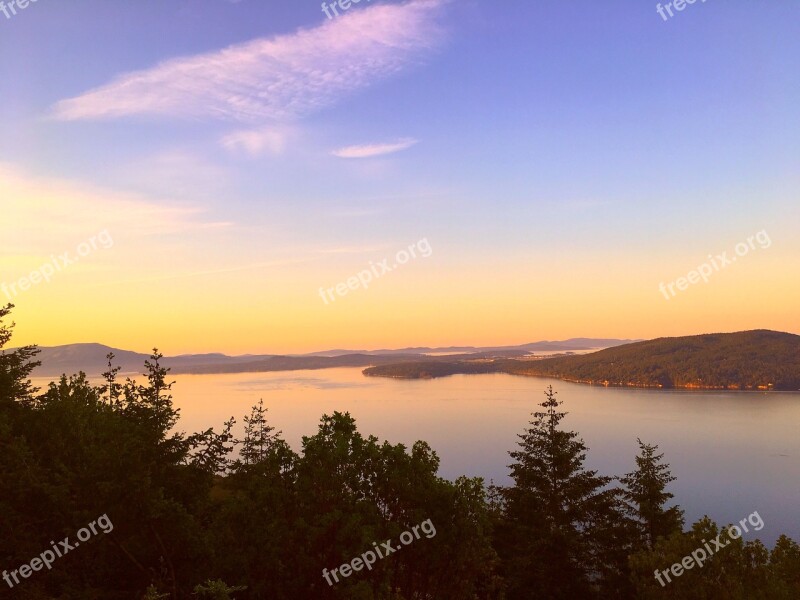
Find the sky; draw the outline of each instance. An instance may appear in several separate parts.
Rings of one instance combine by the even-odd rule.
[[[0,15],[0,280],[0,303],[14,302],[15,345],[96,342],[136,351],[256,353],[451,345],[496,345],[580,337],[647,338],[763,328],[800,333],[800,202],[800,4],[786,0],[755,4],[741,0],[697,2],[662,18],[655,3],[638,1],[362,0],[328,18],[317,0],[69,0],[42,0]]]

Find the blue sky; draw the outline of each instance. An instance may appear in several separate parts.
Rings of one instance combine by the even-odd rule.
[[[662,280],[677,277],[700,259],[766,227],[776,242],[769,263],[752,268],[774,279],[798,263],[797,198],[800,149],[800,6],[795,3],[697,2],[664,23],[651,2],[611,2],[363,1],[329,22],[317,2],[225,0],[113,2],[39,0],[9,20],[0,15],[0,132],[0,175],[14,182],[3,202],[48,234],[37,242],[8,231],[6,279],[15,278],[39,257],[81,240],[79,210],[67,235],[63,221],[21,208],[31,190],[69,188],[118,232],[117,257],[98,264],[93,285],[121,286],[128,272],[134,280],[204,277],[203,273],[252,265],[256,276],[282,282],[263,293],[284,298],[342,279],[373,259],[427,236],[436,248],[436,264],[395,284],[406,289],[446,280],[458,304],[471,295],[479,299],[459,307],[457,319],[423,342],[499,342],[592,334],[625,337],[693,333],[697,323],[721,311],[717,304],[752,275],[744,268],[715,296],[673,315],[657,297],[624,328],[619,297],[640,298]],[[567,284],[558,290],[570,310],[551,319],[521,320],[524,307],[509,300],[509,322],[489,320],[473,334],[463,328],[503,298],[537,293],[532,280],[553,282],[554,272],[582,282],[600,269],[614,274],[597,307],[596,288]],[[335,344],[385,345],[376,338],[345,334],[379,324],[378,313],[399,307],[376,297],[375,304],[320,316],[316,305],[292,314],[297,323],[331,323]],[[731,315],[708,326],[737,329],[762,325],[800,332],[800,324],[783,303],[753,311],[736,303]],[[445,308],[441,290],[415,298],[430,307],[408,330],[419,336]],[[289,272],[258,271],[274,261],[312,265]],[[782,280],[782,300],[797,302],[798,287]],[[194,340],[176,331],[169,334],[177,347],[194,348]],[[484,272],[495,274],[480,292],[468,280]],[[52,292],[38,291],[30,306],[45,307]],[[252,283],[252,271],[227,292],[232,296]],[[307,347],[281,330],[284,348]],[[530,265],[544,261],[558,266],[553,272]],[[611,324],[586,330],[600,316]],[[131,333],[106,334],[130,342]],[[141,231],[122,231],[134,220]],[[527,328],[517,333],[512,316]],[[52,337],[62,342],[75,331]],[[265,321],[261,335],[276,326]]]

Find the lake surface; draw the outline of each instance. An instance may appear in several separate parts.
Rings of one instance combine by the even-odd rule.
[[[633,469],[638,439],[659,445],[677,478],[670,489],[684,510],[689,524],[706,513],[719,523],[737,522],[757,510],[766,524],[756,536],[771,545],[781,532],[800,541],[800,393],[698,392],[602,388],[538,378],[500,374],[455,376],[432,380],[401,380],[364,377],[358,367],[305,371],[214,375],[178,375],[173,390],[175,405],[182,410],[179,428],[190,433],[213,426],[219,429],[224,420],[235,415],[240,430],[242,418],[261,397],[269,409],[269,421],[297,451],[301,448],[301,436],[314,434],[321,416],[338,410],[352,413],[362,434],[408,445],[425,439],[441,458],[441,476],[452,479],[460,475],[476,476],[508,485],[508,451],[515,448],[517,438],[544,397],[543,390],[552,383],[568,415],[562,424],[580,434],[590,449],[586,465],[606,475],[620,475]]]

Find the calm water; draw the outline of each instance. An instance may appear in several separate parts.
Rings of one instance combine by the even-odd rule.
[[[299,451],[302,436],[314,434],[321,414],[348,410],[356,419],[361,433],[409,445],[418,440],[428,441],[441,459],[441,475],[451,479],[463,474],[508,484],[509,452],[550,382],[569,413],[563,424],[579,432],[590,449],[586,465],[610,476],[633,470],[637,437],[660,446],[678,479],[670,487],[691,523],[705,513],[720,523],[736,522],[757,510],[766,524],[758,536],[770,545],[781,532],[800,539],[800,393],[672,392],[592,387],[544,379],[501,375],[461,375],[435,380],[409,381],[363,377],[360,369],[347,368],[309,371],[224,375],[176,376],[173,394],[182,414],[180,429],[191,432],[219,425],[232,415],[239,420],[262,397],[272,425],[283,431],[284,438]]]

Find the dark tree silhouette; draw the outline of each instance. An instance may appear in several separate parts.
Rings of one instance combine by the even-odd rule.
[[[666,491],[666,486],[676,478],[671,475],[668,464],[662,464],[663,454],[655,454],[659,446],[646,444],[637,438],[641,453],[635,458],[637,468],[619,480],[625,486],[624,497],[628,505],[628,514],[636,521],[641,545],[651,549],[658,537],[666,537],[677,531],[681,531],[684,523],[682,510],[677,506],[665,507],[666,503],[673,499],[673,494]]]

